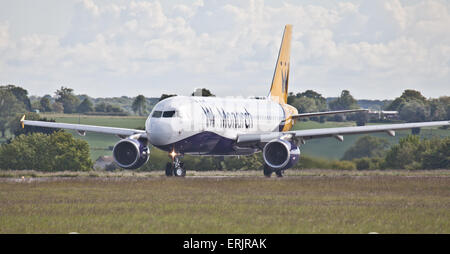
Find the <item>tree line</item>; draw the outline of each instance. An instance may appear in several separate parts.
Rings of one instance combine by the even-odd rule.
[[[128,112],[118,105],[109,103],[110,99],[105,99],[101,98],[93,99],[86,95],[75,95],[73,89],[63,86],[55,91],[54,97],[47,95],[38,98],[32,95],[33,102],[30,98],[26,89],[13,85],[7,85],[5,86],[0,86],[0,127],[1,137],[5,137],[8,130],[12,129],[15,124],[17,116],[29,112],[50,112],[72,114],[71,113],[105,115],[119,115],[121,116],[128,115]],[[115,101],[130,103],[133,112],[138,115],[143,116],[148,114],[149,106],[157,102],[154,98],[150,100],[139,94],[136,98],[121,97]],[[36,118],[35,120],[50,120]],[[99,102],[94,104],[93,100]],[[131,104],[130,100],[134,101]],[[14,130],[10,132],[13,134]]]
[[[398,97],[385,107],[386,110],[394,110],[399,112],[400,119],[409,122],[432,121],[442,120],[446,120],[450,119],[450,96],[442,96],[438,98],[430,98],[428,99],[422,95],[419,91],[413,90],[405,90],[400,97]]]
[[[39,99],[39,103],[35,103],[35,108],[43,112],[51,112],[71,114],[74,113],[90,113],[94,112],[101,113],[115,113],[119,115],[126,112],[119,106],[102,102],[94,105],[93,101],[86,95],[75,96],[73,88],[62,87],[55,92],[55,96],[53,99],[50,95],[46,95]]]

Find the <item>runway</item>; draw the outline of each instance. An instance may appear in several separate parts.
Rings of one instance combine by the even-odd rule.
[[[251,179],[251,178],[263,180],[282,180],[300,178],[340,178],[344,177],[361,178],[366,178],[386,176],[391,176],[412,178],[417,177],[438,177],[443,178],[450,177],[450,170],[416,170],[412,171],[404,170],[369,170],[365,171],[349,170],[334,170],[312,169],[304,170],[286,170],[283,177],[276,177],[275,174],[270,178],[263,176],[262,171],[255,170],[239,171],[188,171],[186,177],[166,177],[163,171],[145,172],[124,171],[112,172],[99,171],[83,172],[73,172],[69,171],[55,172],[42,172],[30,170],[10,171],[0,171],[0,182],[9,182],[24,183],[41,182],[64,181],[74,180],[81,181],[85,180],[108,181],[114,182],[116,181],[151,180],[177,179],[181,180],[198,179],[215,179],[219,180],[232,179]]]

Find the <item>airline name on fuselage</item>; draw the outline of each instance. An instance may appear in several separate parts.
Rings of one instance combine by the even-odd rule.
[[[242,112],[227,112],[221,107],[214,106],[215,110],[210,106],[200,104],[201,107],[205,116],[206,127],[228,128],[239,129],[248,129],[253,128],[253,119],[252,114],[248,112],[248,110],[244,107]]]

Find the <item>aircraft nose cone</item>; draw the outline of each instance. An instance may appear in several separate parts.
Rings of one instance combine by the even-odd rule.
[[[159,119],[152,119],[150,123],[149,134],[149,140],[151,144],[156,145],[164,145],[168,144],[171,136],[172,131],[171,130],[170,124],[164,122]]]

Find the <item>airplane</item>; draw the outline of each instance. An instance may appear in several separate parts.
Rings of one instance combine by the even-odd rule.
[[[307,117],[314,117],[333,114],[342,114],[366,111],[362,109],[307,113],[299,114],[296,108],[287,104],[290,64],[290,54],[292,25],[286,25],[284,31],[271,85],[268,96],[260,98],[229,98],[186,96],[176,96],[165,99],[156,104],[146,120],[144,130],[73,124],[25,120],[25,116],[21,118],[22,128],[25,125],[76,130],[81,135],[85,135],[87,131],[117,135],[120,139],[114,146],[112,151],[114,159],[117,165],[125,169],[136,169],[144,165],[149,159],[151,145],[167,152],[172,159],[166,166],[165,172],[166,176],[186,176],[186,171],[182,159],[185,154],[204,156],[235,156],[250,155],[258,152],[262,152],[264,163],[263,175],[269,177],[274,173],[279,177],[283,176],[284,171],[297,163],[300,157],[300,146],[310,139],[332,137],[342,141],[344,135],[381,132],[385,132],[391,136],[395,136],[395,131],[415,128],[450,125],[450,121],[443,121],[331,128],[300,130],[291,130],[296,120]]]

